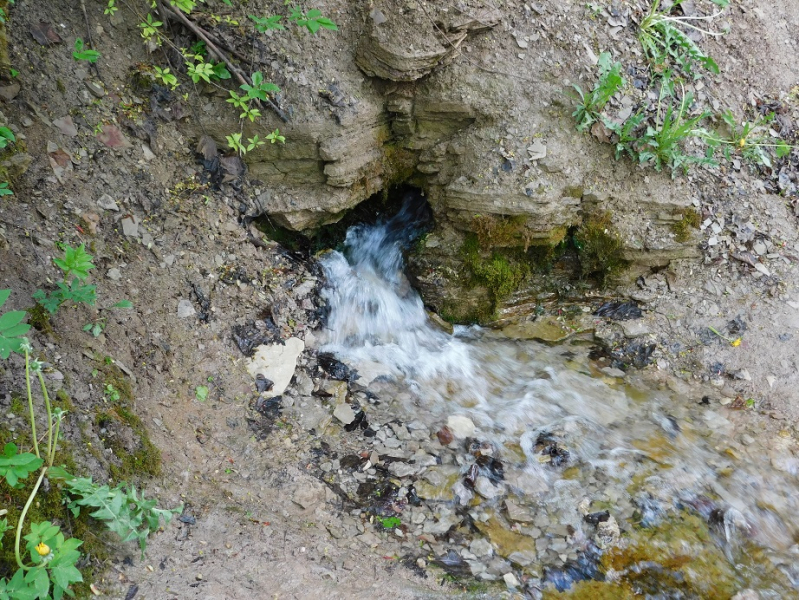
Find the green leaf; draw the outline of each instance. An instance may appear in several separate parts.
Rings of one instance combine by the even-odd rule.
[[[255,29],[262,33],[271,30],[285,30],[285,27],[278,22],[282,19],[282,16],[278,15],[267,17],[258,17],[251,15],[249,17],[255,24]]]
[[[94,257],[85,251],[85,245],[81,244],[78,248],[73,248],[67,244],[63,246],[64,254],[62,258],[57,258],[53,261],[64,273],[64,279],[65,281],[73,274],[83,282],[88,276],[89,270],[94,269],[95,265],[91,261]]]
[[[0,477],[4,477],[8,483],[13,488],[19,488],[18,481],[27,478],[30,473],[38,470],[42,465],[44,461],[31,453],[18,453],[18,449],[16,445],[12,443],[5,444],[3,455],[0,458]]]
[[[201,385],[195,388],[195,396],[198,401],[203,402],[207,400],[209,393],[209,387]]]
[[[26,582],[32,585],[40,598],[47,598],[50,588],[50,579],[45,568],[38,568],[27,572]]]
[[[0,316],[0,358],[7,359],[11,352],[19,352],[23,339],[23,335],[30,329],[30,325],[21,322],[26,316],[25,311],[10,311]],[[5,303],[10,294],[10,290],[0,290],[0,308]]]
[[[84,41],[80,38],[77,38],[74,45],[73,59],[78,60],[82,60],[94,63],[101,57],[100,53],[94,50],[84,50]]]
[[[783,140],[781,138],[777,143],[775,149],[776,157],[781,158],[787,155],[791,152],[792,147]]]

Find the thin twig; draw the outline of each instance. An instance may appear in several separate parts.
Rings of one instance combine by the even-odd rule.
[[[91,28],[85,4],[85,0],[81,0],[81,7],[84,17],[86,25],[86,34],[89,45],[92,49],[97,50],[94,46],[91,34]],[[102,79],[99,72],[99,68],[96,61],[89,64],[93,67],[95,71],[96,76],[102,81]]]
[[[159,6],[166,16],[171,16],[182,22],[188,28],[200,39],[204,41],[209,52],[225,63],[227,67],[236,77],[242,85],[252,85],[252,82],[247,75],[234,65],[228,56],[221,50],[216,45],[209,37],[206,31],[197,25],[178,9],[172,10],[164,6],[159,1]],[[273,111],[277,114],[279,118],[285,122],[290,121],[286,115],[271,99],[267,98],[266,102]]]

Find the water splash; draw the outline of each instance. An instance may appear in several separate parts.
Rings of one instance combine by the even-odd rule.
[[[355,226],[348,231],[343,252],[328,252],[322,260],[329,286],[322,292],[330,310],[322,347],[359,371],[364,386],[374,381],[390,381],[408,390],[405,409],[434,428],[451,415],[466,415],[477,425],[476,437],[494,443],[503,459],[514,460],[512,446],[520,446],[527,460],[521,468],[529,479],[545,482],[550,497],[535,499],[559,514],[558,518],[582,535],[583,515],[576,509],[582,497],[606,493],[612,498],[627,497],[639,514],[634,524],[652,528],[663,522],[666,508],[691,510],[705,518],[730,561],[739,561],[752,542],[762,547],[790,578],[795,574],[790,567],[799,550],[794,541],[799,532],[792,517],[799,509],[796,476],[774,471],[765,455],[734,463],[723,451],[723,440],[733,426],[720,414],[675,401],[668,392],[649,391],[643,403],[596,377],[587,355],[572,347],[549,347],[533,342],[512,340],[486,329],[456,326],[453,336],[431,325],[421,300],[403,273],[403,253],[429,222],[429,208],[420,196],[411,194],[396,217],[373,226]],[[553,445],[568,449],[568,464],[580,466],[576,481],[566,481],[562,469],[552,468]]]

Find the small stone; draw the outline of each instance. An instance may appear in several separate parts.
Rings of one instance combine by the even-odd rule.
[[[626,374],[620,369],[612,367],[605,367],[601,369],[601,372],[609,377],[618,378],[624,378]]]
[[[545,158],[547,155],[547,148],[545,144],[538,140],[536,140],[532,145],[527,148],[527,150],[531,160],[539,160]]]
[[[513,573],[507,573],[503,575],[503,579],[509,588],[516,588],[520,586],[520,583]]]
[[[186,299],[183,299],[178,302],[177,314],[179,318],[187,318],[192,317],[197,313],[191,301]]]
[[[344,403],[336,406],[336,407],[333,413],[333,416],[345,425],[349,425],[351,423],[355,420],[356,413],[349,404]]]
[[[769,270],[762,263],[758,262],[756,263],[755,264],[755,269],[759,272],[768,277],[772,275],[771,274]]]
[[[131,215],[122,219],[121,223],[124,235],[128,237],[137,237],[140,220],[135,215]]]
[[[53,125],[63,134],[69,137],[73,137],[77,135],[78,131],[73,122],[72,117],[68,115],[58,119],[53,120]]]
[[[492,499],[502,494],[504,491],[503,487],[495,486],[490,480],[490,479],[484,476],[480,476],[476,479],[474,489],[479,495],[488,500]]]
[[[0,86],[0,96],[4,101],[9,102],[13,100],[20,93],[21,87],[19,83],[15,82],[7,86]]]
[[[120,280],[122,276],[120,269],[115,267],[108,270],[107,275],[108,278],[114,281]],[[180,317],[180,304],[179,306],[178,312]],[[189,303],[190,307],[191,305],[190,301]],[[192,306],[192,310],[194,310],[193,308]]]
[[[446,446],[450,444],[454,439],[452,431],[447,426],[443,426],[436,434],[439,442],[442,446]]]
[[[752,248],[754,252],[758,255],[763,255],[767,254],[767,249],[766,245],[762,242],[758,241],[753,244]]]
[[[474,540],[473,540],[469,546],[469,551],[477,557],[484,557],[493,555],[493,548],[491,544],[487,539],[483,538],[479,538]]]
[[[370,18],[371,17],[375,26],[378,26],[382,24],[387,20],[383,12],[378,9],[374,9],[370,14]]]
[[[292,337],[285,340],[285,344],[265,344],[258,347],[254,355],[247,363],[246,367],[251,376],[255,379],[258,374],[275,383],[271,391],[274,395],[281,395],[287,388],[294,374],[298,358],[306,346],[300,338]]]
[[[640,321],[623,321],[621,324],[625,337],[630,338],[635,338],[642,337],[651,333],[650,328],[644,323]]]
[[[143,156],[144,159],[149,162],[155,159],[157,155],[155,155],[147,144],[142,144],[142,148]]]
[[[120,210],[115,200],[108,194],[103,194],[97,201],[97,205],[101,208],[107,210],[118,211]]]
[[[91,81],[85,81],[85,85],[88,90],[91,94],[97,98],[102,98],[105,96],[105,92],[103,88],[98,84]]]
[[[476,428],[473,422],[470,418],[462,415],[453,415],[448,418],[447,425],[455,439],[463,439],[474,436]]]

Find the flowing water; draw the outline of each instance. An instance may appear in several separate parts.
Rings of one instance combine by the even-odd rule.
[[[582,579],[605,580],[619,599],[635,592],[655,598],[728,598],[746,587],[758,590],[762,598],[799,597],[799,519],[799,463],[786,447],[779,471],[773,467],[775,449],[767,450],[755,440],[746,447],[731,438],[733,428],[723,409],[689,402],[668,391],[636,389],[599,375],[584,342],[552,346],[510,339],[487,328],[456,326],[452,335],[430,323],[420,298],[404,277],[402,254],[428,218],[426,203],[412,197],[395,217],[378,225],[353,227],[348,232],[343,252],[330,252],[322,259],[329,285],[324,293],[330,309],[324,348],[358,370],[365,384],[396,386],[404,405],[396,408],[436,429],[454,417],[467,417],[476,428],[468,443],[480,445],[491,460],[478,461],[480,472],[490,477],[492,487],[483,499],[462,483],[480,452],[464,450],[458,461],[462,476],[448,483],[455,491],[453,504],[462,503],[480,512],[485,522],[479,529],[506,557],[516,552],[515,559],[542,589],[566,589]],[[513,524],[503,509],[508,498],[528,512],[529,520]],[[494,529],[503,527],[512,536],[498,534]]]

